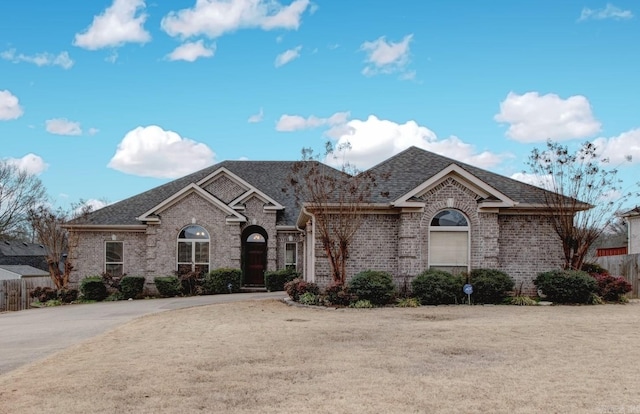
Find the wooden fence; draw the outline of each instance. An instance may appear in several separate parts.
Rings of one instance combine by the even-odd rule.
[[[631,284],[633,289],[629,296],[633,298],[638,298],[639,291],[640,263],[640,254],[632,254],[628,255],[622,255],[597,257],[595,261],[601,266],[609,271],[612,276],[623,276]]]
[[[49,277],[37,277],[35,278],[28,278],[8,280],[0,280],[0,312],[7,311],[17,311],[30,308],[30,304],[34,300],[30,297],[30,293],[37,287],[49,287],[54,288],[55,286]]]

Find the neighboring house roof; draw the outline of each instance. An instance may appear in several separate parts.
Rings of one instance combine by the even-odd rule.
[[[250,190],[268,197],[278,203],[278,225],[294,225],[301,209],[297,204],[295,194],[289,182],[295,164],[301,161],[224,161],[98,210],[81,219],[71,220],[70,225],[111,226],[141,225],[140,216],[151,214],[154,208],[161,206],[186,188],[198,184],[221,169],[225,169],[255,188]],[[509,205],[517,204],[533,206],[544,206],[546,190],[426,151],[416,147],[412,147],[369,169],[373,174],[381,176],[388,174],[388,179],[378,180],[378,186],[371,202],[388,204],[407,194],[453,164],[462,169],[486,184],[485,188],[494,189],[497,194],[508,197]],[[342,174],[338,170],[328,167],[328,173]]]
[[[27,265],[44,270],[48,268],[45,256],[46,250],[44,246],[40,244],[9,240],[0,240],[0,265]]]
[[[636,207],[621,214],[621,217],[631,217],[640,216],[640,207],[638,206],[636,206]]]
[[[49,276],[49,273],[43,270],[27,265],[0,265],[0,272],[4,270],[3,273],[8,272],[16,276],[16,278],[25,277],[38,277]]]

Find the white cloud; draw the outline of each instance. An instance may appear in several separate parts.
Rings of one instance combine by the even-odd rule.
[[[23,114],[23,110],[19,103],[19,101],[17,97],[13,95],[10,91],[6,90],[0,90],[0,121],[5,120],[11,120],[19,118]]]
[[[366,61],[367,65],[362,72],[365,76],[371,76],[379,74],[388,74],[405,71],[406,66],[409,62],[409,45],[414,35],[411,34],[404,37],[403,40],[397,43],[391,42],[387,42],[385,36],[381,37],[374,41],[370,42],[365,42],[361,45],[360,50],[364,51],[368,54]]]
[[[99,129],[95,128],[91,127],[93,128],[89,128],[87,132],[90,136],[93,136],[99,133]]]
[[[112,5],[105,10],[102,14],[95,16],[92,23],[83,33],[77,33],[73,45],[90,50],[95,50],[108,47],[117,47],[127,43],[145,43],[151,40],[151,36],[143,27],[147,17],[146,13],[138,13],[140,9],[144,10],[146,6],[144,0],[114,0]]]
[[[611,19],[616,20],[627,20],[633,18],[633,13],[629,10],[623,10],[617,7],[612,4],[608,3],[605,8],[601,9],[591,9],[586,7],[582,9],[581,14],[578,21],[597,20]]]
[[[161,26],[164,31],[171,36],[179,36],[183,38],[204,35],[214,39],[226,33],[235,31],[244,28],[259,28],[264,30],[281,29],[297,29],[301,22],[301,16],[310,4],[310,0],[296,0],[286,7],[274,0],[197,0],[194,7],[171,12],[162,19]]]
[[[107,202],[103,200],[93,199],[89,199],[84,201],[84,203],[75,210],[75,213],[81,213],[84,209],[85,207],[89,207],[91,211],[95,211],[100,209],[110,204],[110,203]]]
[[[248,119],[248,123],[258,123],[262,121],[264,117],[264,115],[263,108],[260,108],[259,112],[256,114],[251,115]]]
[[[164,130],[158,126],[152,125],[145,127],[138,127],[128,132],[119,144],[115,154],[108,164],[109,167],[122,172],[134,175],[161,178],[177,178],[211,165],[215,159],[215,154],[207,145],[185,138],[174,132]]]
[[[543,142],[549,139],[554,140],[563,140],[589,137],[601,130],[601,123],[594,118],[589,102],[586,97],[579,95],[572,96],[565,100],[554,94],[541,95],[537,92],[529,92],[522,95],[510,92],[500,106],[500,112],[493,117],[497,122],[510,124],[505,135],[517,141],[529,143],[538,142]]]
[[[291,115],[285,114],[281,116],[276,125],[276,130],[282,132],[292,132],[300,130],[317,128],[324,126],[328,126],[329,128],[325,135],[333,138],[337,138],[344,134],[348,134],[349,131],[346,125],[350,116],[350,112],[338,112],[326,118],[322,118],[312,115],[306,118],[298,115]]]
[[[38,175],[45,171],[48,167],[48,165],[41,157],[36,155],[32,153],[30,153],[21,158],[7,158],[3,160],[7,163],[16,166],[19,170],[24,171],[32,175]]]
[[[294,48],[287,50],[276,57],[274,65],[277,68],[282,66],[296,59],[300,56],[300,52],[303,46],[298,46]]]
[[[178,47],[167,56],[168,59],[172,61],[181,60],[192,62],[202,57],[211,57],[214,55],[216,48],[215,44],[210,46],[205,46],[202,39],[195,42],[187,42]]]
[[[478,154],[473,145],[465,143],[457,137],[453,136],[443,139],[439,139],[434,132],[426,127],[418,125],[415,121],[409,121],[403,124],[399,124],[392,121],[378,119],[375,115],[370,115],[367,120],[352,120],[346,123],[349,132],[339,137],[336,142],[336,148],[347,145],[351,148],[345,154],[339,154],[338,160],[343,158],[360,169],[366,169],[410,147],[414,146],[482,168],[488,168],[496,165],[501,161],[503,156],[486,151]],[[337,161],[330,159],[324,160],[329,164],[335,165]]]
[[[80,123],[76,122],[70,121],[64,118],[58,118],[45,121],[46,127],[46,131],[53,134],[60,135],[77,136],[82,134]]]
[[[628,162],[628,157],[631,157],[631,163],[640,163],[640,128],[628,131],[614,137],[606,138],[603,137],[595,139],[593,143],[596,147],[597,152],[601,157],[608,158],[610,163],[614,166]]]
[[[554,189],[553,181],[553,177],[550,175],[540,176],[530,173],[520,172],[511,175],[511,178],[522,182],[542,188],[550,190]]]
[[[49,53],[39,53],[32,56],[21,54],[16,54],[16,49],[11,49],[0,53],[0,58],[16,63],[23,62],[32,63],[38,66],[59,66],[65,69],[69,69],[73,66],[74,62],[69,56],[68,52],[62,52],[57,55]]]

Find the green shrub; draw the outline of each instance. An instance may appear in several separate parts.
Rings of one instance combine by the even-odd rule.
[[[508,303],[512,305],[521,306],[533,306],[538,305],[537,301],[528,296],[522,295],[518,295],[508,298]]]
[[[459,276],[455,276],[448,272],[434,269],[425,271],[414,279],[412,283],[412,290],[415,297],[419,299],[422,305],[427,305],[454,304],[459,302],[462,298],[463,279]]]
[[[391,275],[387,272],[371,270],[366,270],[355,275],[349,282],[348,287],[350,292],[359,300],[368,300],[374,305],[384,305],[390,302],[394,297],[396,288]]]
[[[471,296],[472,300],[476,303],[490,303],[494,304],[501,303],[507,298],[509,292],[513,290],[514,286],[514,282],[512,278],[505,273],[501,271],[493,269],[473,269],[470,274],[470,282],[473,287],[473,292]]]
[[[325,293],[325,301],[327,304],[341,306],[347,306],[351,303],[352,297],[348,287],[343,285],[338,285],[334,284],[326,288]]]
[[[544,272],[539,274],[534,281],[534,285],[544,294],[549,301],[560,303],[589,303],[592,297],[596,293],[597,288],[595,279],[585,272],[581,271],[561,270],[552,270],[554,271]]]
[[[367,308],[373,308],[374,306],[371,301],[365,299],[361,299],[356,301],[349,306],[352,308],[356,308],[360,309]]]
[[[163,277],[155,277],[154,282],[159,293],[163,297],[171,297],[178,296],[182,294],[182,286],[180,281],[177,276],[165,276]]]
[[[101,276],[95,276],[91,277],[88,277],[82,280],[80,286],[80,291],[84,299],[88,300],[103,301],[107,296],[107,289],[103,281]]]
[[[597,274],[602,274],[607,275],[609,274],[608,270],[596,263],[590,263],[586,262],[582,264],[581,270],[592,275]]]
[[[226,268],[220,268],[210,271],[205,277],[203,284],[204,292],[208,294],[235,293],[240,291],[242,280],[242,272],[240,269]]]
[[[282,269],[275,271],[270,271],[265,273],[265,286],[268,291],[283,291],[285,283],[290,281],[301,276],[295,269]]]
[[[120,291],[124,299],[130,299],[128,298],[136,299],[140,297],[144,288],[145,277],[141,276],[124,276],[120,282]]]
[[[296,278],[291,281],[285,283],[285,290],[290,297],[295,301],[298,302],[302,294],[309,292],[318,295],[320,292],[319,287],[314,283],[305,281],[300,278]]]
[[[311,292],[306,292],[299,296],[299,302],[300,304],[311,305],[318,305],[320,304],[320,300],[319,296]]]
[[[396,306],[401,307],[418,307],[420,306],[420,302],[417,298],[411,297],[407,297],[409,298],[403,298],[398,300]]]

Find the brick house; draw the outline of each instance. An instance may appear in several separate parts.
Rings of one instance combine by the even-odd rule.
[[[69,223],[72,260],[75,266],[72,281],[106,272],[145,276],[150,286],[154,277],[190,270],[205,271],[221,267],[241,268],[245,285],[262,285],[264,271],[295,267],[308,280],[325,287],[330,281],[329,265],[314,228],[313,214],[298,206],[292,191],[285,191],[294,162],[266,161],[225,161],[96,211],[83,220]],[[561,267],[563,262],[560,240],[553,230],[544,201],[545,190],[417,148],[412,147],[371,168],[373,174],[388,174],[389,178],[380,184],[387,196],[374,195],[367,205],[366,217],[351,246],[347,268],[348,278],[364,269],[384,270],[392,274],[398,284],[428,268],[440,268],[456,272],[479,268],[502,269],[533,294],[534,288],[531,282],[538,272]],[[330,173],[341,174],[336,170],[328,169]]]

